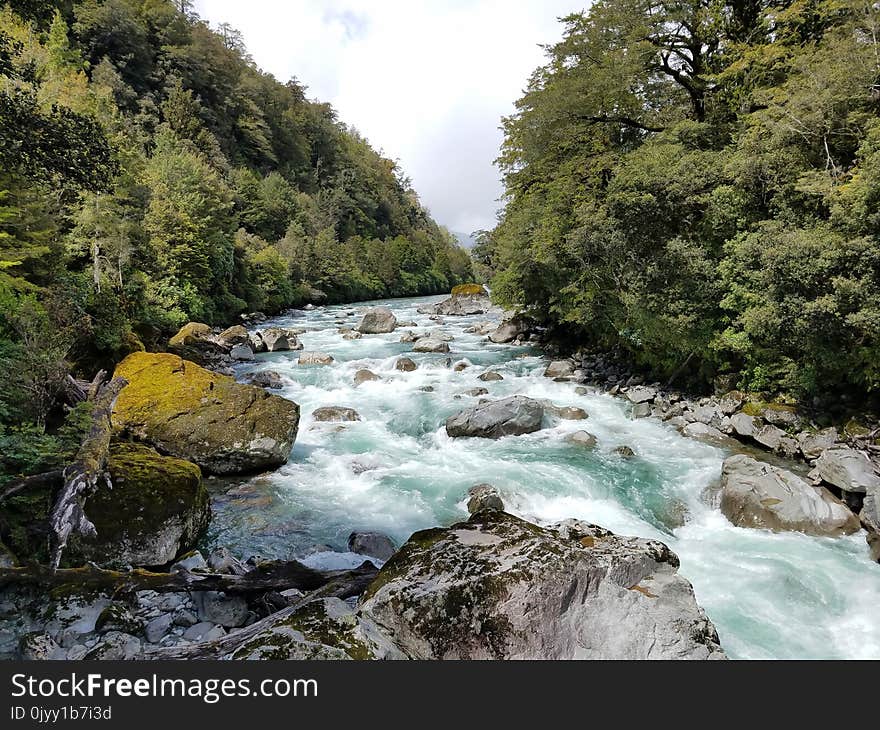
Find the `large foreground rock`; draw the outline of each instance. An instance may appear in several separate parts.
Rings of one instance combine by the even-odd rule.
[[[838,536],[859,531],[859,521],[849,508],[824,488],[812,486],[793,473],[756,460],[740,453],[725,460],[722,470],[721,510],[732,523],[742,527],[765,528],[775,531],[797,531],[820,536]]]
[[[368,310],[361,321],[357,330],[363,334],[380,334],[393,332],[397,325],[397,320],[391,309],[387,307],[381,306]]]
[[[462,411],[446,420],[446,433],[452,437],[467,437],[498,438],[511,435],[520,435],[535,432],[541,428],[545,409],[540,402],[524,396],[513,396],[504,399],[482,404]]]
[[[239,384],[229,377],[213,373],[172,354],[134,353],[118,365],[115,374],[126,378],[129,382],[120,395],[113,413],[113,425],[125,433],[151,444],[163,453],[186,459],[215,474],[235,474],[276,467],[286,462],[296,438],[299,418],[299,407],[294,403],[254,386]]]
[[[586,523],[570,521],[546,530],[502,512],[482,509],[464,523],[415,533],[385,566],[365,594],[359,613],[360,619],[378,627],[404,655],[414,659],[692,659],[725,658],[714,627],[696,601],[690,583],[678,574],[678,557],[660,542],[622,537]]]

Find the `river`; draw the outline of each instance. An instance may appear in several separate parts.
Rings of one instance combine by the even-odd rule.
[[[837,540],[733,527],[705,495],[718,482],[724,450],[680,436],[672,427],[653,419],[631,420],[624,400],[594,391],[578,396],[575,384],[555,382],[541,375],[546,364],[536,349],[495,344],[463,330],[491,316],[447,317],[441,325],[415,310],[437,297],[323,307],[274,319],[266,324],[307,329],[300,338],[306,349],[327,352],[336,359],[329,367],[299,367],[296,352],[267,353],[238,368],[237,377],[266,368],[281,373],[287,384],[279,393],[301,405],[300,433],[288,463],[275,472],[239,481],[210,480],[215,516],[206,546],[225,545],[238,554],[301,559],[317,567],[358,565],[363,559],[345,552],[351,530],[378,530],[402,543],[413,531],[466,518],[465,495],[470,486],[487,481],[500,489],[508,511],[540,524],[572,517],[594,522],[618,533],[662,539],[681,557],[681,573],[693,583],[697,598],[715,624],[728,655],[737,658],[880,658],[880,565],[870,562],[863,533]],[[447,438],[444,419],[477,401],[463,391],[484,386],[492,399],[517,393],[583,408],[590,414],[587,421],[564,421],[530,435],[497,440]],[[403,330],[346,341],[338,331],[341,325],[356,326],[362,307],[381,303],[391,307],[400,321],[416,321],[415,331],[441,330],[452,336],[450,355],[411,353],[412,345],[399,342]],[[363,420],[351,423],[315,423],[312,410],[331,405],[355,408]],[[598,437],[597,448],[590,450],[565,442],[566,433],[584,429]],[[356,370],[370,368],[381,380],[353,385]],[[399,372],[394,364],[404,354],[418,363],[417,371]],[[482,382],[477,377],[491,368],[504,375],[502,381]],[[613,452],[621,444],[632,448],[636,457],[627,459]],[[470,367],[456,373],[447,359],[469,362]]]

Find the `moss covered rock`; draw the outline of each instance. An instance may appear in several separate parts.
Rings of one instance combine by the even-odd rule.
[[[75,566],[89,560],[104,566],[158,566],[193,548],[208,524],[210,517],[209,496],[201,481],[199,466],[180,459],[163,456],[146,447],[132,444],[113,444],[108,464],[113,490],[101,488],[86,501],[85,512],[96,528],[98,538],[89,540],[73,535],[64,556],[64,566]],[[0,518],[0,532],[18,557],[25,561],[45,562],[48,558],[48,513],[53,500],[54,488],[46,487],[9,499]]]
[[[480,296],[484,297],[488,297],[489,293],[483,285],[474,283],[469,283],[456,286],[451,290],[451,297],[459,297],[463,296],[468,297]]]
[[[691,584],[677,573],[678,559],[665,544],[655,541],[617,536],[597,526],[572,520],[544,529],[497,510],[481,510],[464,523],[415,533],[385,565],[363,597],[357,618],[379,625],[402,652],[412,659],[695,659],[724,658],[715,629],[695,600]]]
[[[261,388],[237,383],[230,377],[211,372],[175,355],[160,353],[134,353],[119,364],[115,374],[130,381],[118,398],[113,415],[114,425],[123,432],[152,445],[163,453],[186,459],[215,474],[238,474],[276,467],[286,462],[296,438],[299,419],[299,407],[291,401],[268,393]]]

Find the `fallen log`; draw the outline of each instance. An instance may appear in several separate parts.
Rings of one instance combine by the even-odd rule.
[[[44,566],[30,566],[0,569],[0,588],[9,585],[29,585],[41,587],[48,590],[66,585],[73,585],[83,589],[101,590],[112,593],[149,590],[162,593],[192,591],[216,591],[239,594],[286,590],[292,588],[307,591],[314,591],[332,583],[339,589],[353,590],[365,588],[379,570],[368,560],[358,568],[350,571],[319,571],[308,567],[297,561],[271,561],[260,565],[242,575],[182,571],[171,573],[162,573],[139,569],[124,571],[103,569],[93,564],[73,569],[54,569]]]
[[[324,586],[304,596],[291,605],[252,624],[216,639],[179,646],[146,649],[138,658],[146,660],[182,660],[186,659],[199,660],[220,659],[227,656],[259,634],[294,613],[307,603],[320,598],[334,597],[343,599],[362,594],[375,577],[378,571],[371,563],[366,562],[358,568],[340,574]]]
[[[49,472],[23,477],[12,482],[7,485],[0,495],[0,503],[18,494],[31,489],[51,488],[54,489],[62,482],[63,476],[63,469],[58,469]]]
[[[75,533],[92,537],[96,536],[96,529],[84,512],[84,502],[98,487],[99,480],[103,480],[109,489],[113,487],[105,469],[109,451],[112,431],[111,416],[116,399],[127,383],[124,378],[115,378],[103,386],[98,378],[103,378],[103,370],[94,380],[87,395],[93,404],[92,421],[89,431],[78,452],[74,461],[63,470],[63,484],[49,513],[49,523],[52,535],[51,567],[57,569],[70,535]]]

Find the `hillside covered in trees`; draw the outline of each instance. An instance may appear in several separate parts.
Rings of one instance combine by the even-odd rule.
[[[310,301],[336,302],[443,292],[471,277],[469,256],[429,215],[394,162],[379,155],[326,104],[308,100],[305,88],[294,80],[284,84],[257,69],[239,35],[228,26],[213,30],[192,13],[187,0],[19,0],[0,6],[0,370],[0,448],[3,471],[14,474],[38,468],[78,441],[76,432],[88,418],[74,411],[62,427],[58,398],[68,371],[90,377],[99,366],[109,366],[134,350],[154,347],[185,322],[232,323],[241,313],[260,310],[269,314]]]
[[[588,13],[564,18],[564,40],[547,49],[548,63],[534,73],[515,114],[506,120],[502,157],[507,204],[496,229],[483,234],[475,255],[503,304],[525,310],[554,328],[560,338],[604,348],[619,348],[626,356],[662,377],[707,384],[726,373],[743,389],[789,393],[807,401],[821,395],[846,397],[854,405],[879,392],[880,374],[880,8],[869,0],[681,0],[598,0]]]

